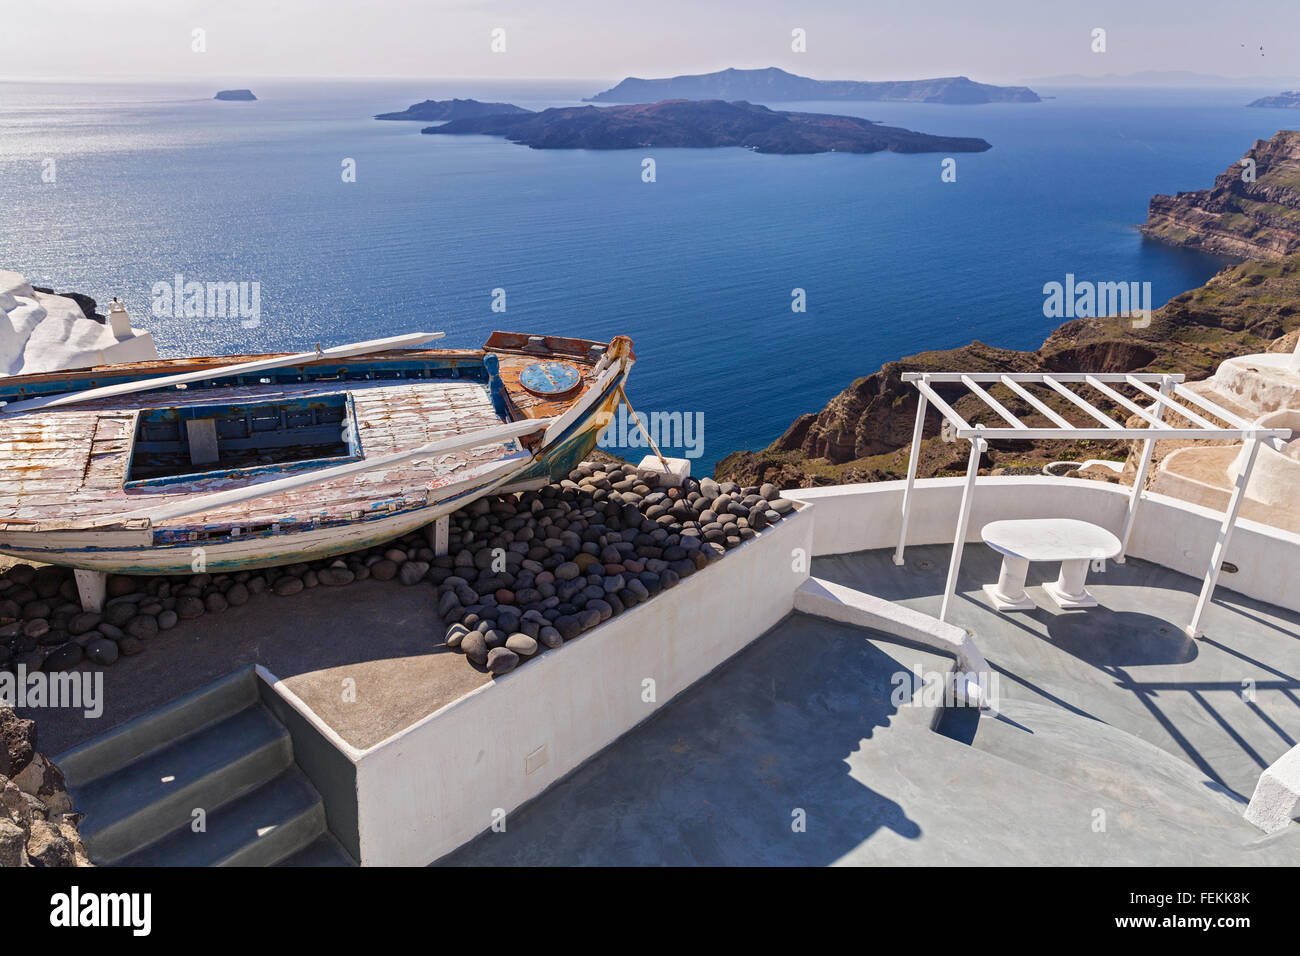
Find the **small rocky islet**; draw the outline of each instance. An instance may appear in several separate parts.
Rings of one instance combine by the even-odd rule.
[[[412,105],[405,110],[374,115],[375,120],[402,121],[447,121],[501,114],[514,115],[531,113],[532,111],[507,103],[480,102],[474,99],[456,99],[446,100],[426,100]]]
[[[771,485],[744,487],[732,482],[687,478],[680,487],[658,488],[658,478],[626,464],[584,463],[561,481],[536,490],[480,498],[450,517],[447,555],[434,555],[432,525],[385,544],[334,558],[260,570],[178,576],[109,576],[104,611],[82,611],[72,570],[56,566],[15,565],[0,575],[0,669],[67,671],[85,662],[106,667],[144,650],[155,636],[190,621],[272,595],[287,597],[318,587],[339,587],[370,578],[413,586],[425,583],[435,587],[435,607],[446,646],[460,650],[470,662],[497,676],[679,583],[790,514],[796,507]]]

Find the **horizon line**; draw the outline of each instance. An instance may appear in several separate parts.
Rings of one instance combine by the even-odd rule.
[[[779,66],[761,67],[725,67],[693,73],[680,73],[645,76],[626,74],[620,79],[612,79],[608,76],[519,76],[495,75],[370,74],[341,75],[335,74],[287,73],[244,74],[237,82],[265,81],[410,82],[618,83],[628,79],[655,80],[691,76],[705,76],[730,70],[749,71],[776,69],[809,79],[819,79],[805,74],[798,74]],[[914,82],[962,77],[987,85],[1006,86],[1037,84],[1086,86],[1092,83],[1111,85],[1127,79],[1185,75],[1206,81],[1222,81],[1218,83],[1188,83],[1188,87],[1213,88],[1219,85],[1253,83],[1272,87],[1280,82],[1300,84],[1300,73],[1289,78],[1273,74],[1226,75],[1198,73],[1192,70],[1143,70],[1125,74],[1111,72],[1095,74],[1071,73],[1054,76],[1025,77],[1015,81],[992,82],[977,79],[967,71],[896,79],[852,80],[848,82]],[[0,73],[0,82],[11,83],[136,83],[231,82],[229,73],[178,74],[148,73],[71,74],[22,74]],[[832,77],[824,82],[844,81]]]

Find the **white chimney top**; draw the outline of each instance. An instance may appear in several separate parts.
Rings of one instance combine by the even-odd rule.
[[[131,328],[129,315],[124,305],[115,298],[111,301],[108,317],[113,335],[119,340],[132,337],[133,333]]]

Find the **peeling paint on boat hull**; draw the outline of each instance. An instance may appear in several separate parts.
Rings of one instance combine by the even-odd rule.
[[[474,462],[451,480],[428,485],[423,500],[395,494],[348,514],[330,506],[307,519],[287,517],[273,525],[244,526],[232,534],[232,523],[126,527],[38,529],[35,523],[0,519],[0,551],[22,559],[92,570],[133,574],[186,574],[195,572],[198,557],[208,572],[251,569],[332,557],[378,545],[410,533],[505,486],[560,479],[590,454],[604,425],[617,407],[619,392],[634,359],[627,342],[627,360],[590,383],[586,390],[560,406],[569,408],[563,428],[547,434],[543,447],[513,464],[512,457]],[[521,395],[524,405],[515,409],[518,417],[548,417],[556,405]],[[507,340],[496,347],[517,354],[523,351]],[[570,349],[583,340],[552,340]],[[511,372],[517,377],[519,367],[517,358]]]

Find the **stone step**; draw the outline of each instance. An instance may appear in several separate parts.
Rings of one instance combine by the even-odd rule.
[[[255,674],[252,668],[246,668],[194,691],[165,706],[136,718],[56,757],[55,761],[72,787],[80,787],[100,777],[113,772],[149,753],[160,749],[211,724],[224,719],[254,704],[258,700]]]
[[[983,715],[970,743],[973,749],[1045,775],[1061,785],[1097,793],[1110,803],[1146,813],[1159,821],[1197,828],[1198,832],[1246,845],[1260,836],[1243,818],[1247,798],[1206,776],[1191,763],[1117,727],[1034,700],[1012,699],[1000,702],[998,715]]]
[[[1226,393],[1211,387],[1211,383],[1192,383],[1188,386],[1194,391],[1209,401],[1247,421],[1254,421],[1256,413],[1241,404],[1240,396],[1230,393]],[[1204,416],[1209,417],[1204,410],[1189,403],[1184,403]]]
[[[275,865],[286,867],[354,867],[358,865],[331,834],[323,833],[312,842],[294,854],[281,860]]]
[[[297,767],[291,767],[259,787],[207,813],[204,831],[195,833],[191,822],[187,822],[161,839],[123,858],[118,865],[131,866],[269,866],[296,855],[313,846],[325,836],[325,820],[322,799]]]
[[[74,788],[73,795],[78,809],[86,814],[80,830],[94,863],[111,864],[190,822],[193,810],[200,807],[210,814],[229,801],[275,777],[292,764],[292,747],[288,731],[259,703],[234,714]]]

